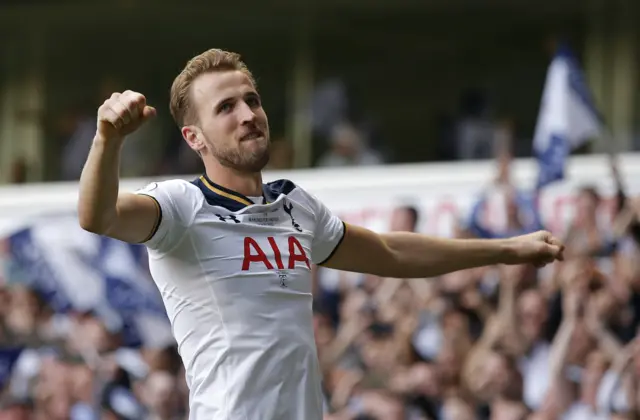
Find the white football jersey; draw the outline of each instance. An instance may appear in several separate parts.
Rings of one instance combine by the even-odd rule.
[[[173,180],[151,184],[137,193],[151,196],[156,200],[160,216],[158,225],[145,245],[149,248],[150,271],[161,293],[186,371],[190,395],[190,420],[321,420],[323,411],[320,373],[312,323],[312,299],[311,264],[327,261],[344,237],[345,225],[314,197],[288,180],[282,180],[264,185],[262,203],[254,204],[245,196],[215,184],[203,176],[192,182]]]

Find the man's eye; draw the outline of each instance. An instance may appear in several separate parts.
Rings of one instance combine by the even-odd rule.
[[[246,99],[247,106],[248,105],[253,108],[254,107],[259,107],[260,105],[260,100],[256,97],[250,97]]]

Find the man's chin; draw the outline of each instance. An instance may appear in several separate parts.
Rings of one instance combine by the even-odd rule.
[[[251,158],[244,161],[241,165],[237,165],[236,169],[237,169],[243,172],[257,173],[262,171],[267,165],[270,159],[270,155],[268,150],[264,150],[260,153],[256,153],[252,154]]]

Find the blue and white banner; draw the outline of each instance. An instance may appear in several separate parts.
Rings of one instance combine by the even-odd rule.
[[[564,178],[566,160],[571,152],[591,139],[601,135],[603,126],[602,119],[595,106],[581,69],[577,61],[567,46],[561,46],[555,56],[549,67],[544,89],[533,142],[533,151],[539,163],[539,175],[537,186],[539,188]]]
[[[6,347],[0,348],[0,387],[4,388],[6,384],[10,381],[13,370],[18,360],[24,349],[21,345],[16,347]]]
[[[76,311],[85,312],[90,311],[101,317],[109,329],[122,332],[127,346],[145,345],[162,346],[170,343],[171,337],[168,321],[160,296],[146,268],[146,254],[142,246],[135,246],[89,233],[80,228],[75,215],[38,218],[29,226],[13,233],[8,238],[9,255],[21,279],[40,294],[56,312]]]

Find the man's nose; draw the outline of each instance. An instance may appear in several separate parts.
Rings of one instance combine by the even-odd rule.
[[[246,124],[255,122],[256,116],[256,115],[253,109],[248,105],[244,102],[241,102],[239,111],[240,113],[240,119],[242,124]]]

